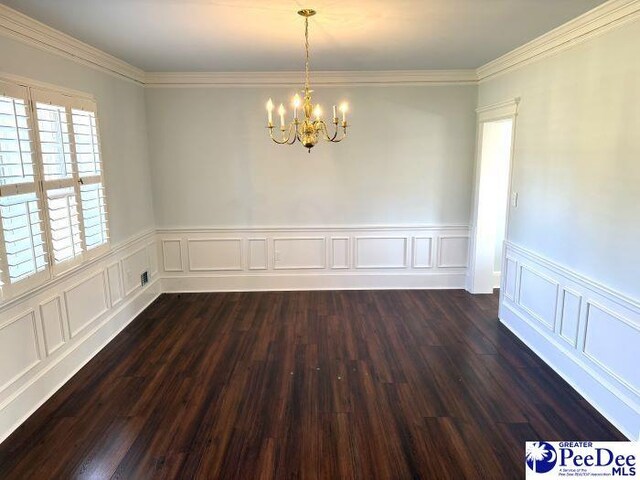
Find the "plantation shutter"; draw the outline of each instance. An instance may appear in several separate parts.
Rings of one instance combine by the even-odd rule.
[[[35,167],[35,154],[33,146],[33,134],[31,113],[27,88],[0,81],[0,254],[0,279],[3,296],[9,291],[28,287],[42,275],[48,274],[47,269],[46,238],[43,230],[42,203],[38,193],[38,173]]]
[[[71,267],[85,258],[98,253],[108,242],[107,214],[99,139],[95,105],[92,101],[47,91],[34,89],[31,94],[35,105],[38,124],[40,155],[42,160],[43,182],[50,231],[52,260],[55,272]]]
[[[95,102],[83,96],[74,96],[52,90],[31,87],[26,83],[0,80],[0,297],[6,298],[30,289],[55,275],[71,268],[88,258],[96,256],[109,247],[108,217]]]
[[[64,95],[34,90],[31,95],[35,103],[39,137],[39,145],[42,162],[42,178],[48,218],[51,243],[52,264],[55,272],[72,266],[81,261],[83,249],[83,239],[81,224],[81,211],[79,207],[79,187],[77,175],[75,171],[74,152],[70,110],[66,105],[70,99]]]
[[[82,209],[82,215],[84,222],[84,233],[87,250],[91,250],[106,244],[108,240],[107,215],[102,169],[97,122],[93,105],[88,104],[81,108],[73,108],[71,112],[75,142],[78,174],[80,186],[80,193]]]

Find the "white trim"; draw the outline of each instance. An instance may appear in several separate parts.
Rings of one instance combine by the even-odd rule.
[[[525,270],[547,282],[555,288],[554,303],[553,310],[554,314],[553,318],[548,321],[528,306],[522,303],[521,299],[522,287],[522,281],[519,282],[517,287],[515,303],[541,325],[546,328],[551,332],[556,332],[557,311],[559,298],[560,284],[554,279],[542,273],[528,265],[520,264],[518,274],[519,278],[522,279]]]
[[[176,276],[162,278],[162,291],[166,293],[211,292],[291,291],[328,290],[392,290],[415,289],[464,289],[465,273],[441,273],[433,272],[423,273],[333,272],[287,273],[270,273],[261,275],[241,274],[236,275]]]
[[[617,321],[622,323],[639,332],[640,332],[640,326],[618,314],[614,311],[602,305],[593,299],[585,301],[586,306],[585,321],[585,337],[581,339],[581,342],[579,347],[581,354],[589,359],[600,367],[604,371],[639,397],[640,397],[640,386],[633,385],[618,374],[612,369],[593,355],[587,351],[586,338],[586,333],[588,330],[590,319],[591,308],[594,307],[600,310],[613,318]]]
[[[17,315],[13,318],[0,325],[0,331],[25,318],[30,317],[36,355],[37,359],[32,364],[28,365],[12,377],[7,380],[4,384],[0,385],[0,394],[12,385],[16,383],[20,378],[26,375],[42,362],[43,358],[38,337],[38,333],[35,310],[33,308],[29,308],[28,310]]]
[[[376,71],[313,71],[313,85],[318,86],[354,86],[429,85],[433,86],[446,85],[477,85],[477,76],[475,70],[469,69],[457,70],[420,70]],[[145,85],[154,88],[199,87],[245,87],[268,86],[298,86],[304,83],[303,71],[288,71],[276,72],[148,72],[145,76]]]
[[[547,279],[556,286],[554,294],[533,289],[529,294],[536,295],[538,302],[546,302],[546,307],[554,313],[555,328],[551,329],[532,312],[520,303],[517,296],[513,299],[507,298],[504,291],[501,296],[499,318],[530,348],[546,362],[613,424],[632,439],[640,427],[640,386],[633,382],[629,368],[623,373],[619,372],[614,365],[626,364],[624,358],[629,352],[620,352],[621,356],[612,364],[610,359],[600,358],[596,352],[585,352],[585,341],[589,319],[589,307],[593,306],[606,314],[609,322],[620,322],[640,333],[640,304],[550,260],[511,242],[505,242],[508,257],[517,262],[516,291],[524,288],[520,279],[523,268],[534,271],[540,276]],[[575,338],[568,338],[562,335],[563,307],[564,300],[558,291],[569,292],[580,300]],[[599,339],[607,345],[616,344],[618,337]]]
[[[267,270],[269,261],[268,248],[268,239],[265,237],[248,237],[247,240],[247,269],[251,271],[256,271]],[[254,242],[262,242],[264,250],[264,266],[254,267],[252,265],[251,244]]]
[[[638,415],[637,411],[623,396],[586,367],[583,362],[570,355],[555,342],[542,332],[514,309],[508,305],[501,309],[500,322],[507,328],[568,384],[572,388],[585,399],[600,413],[629,439],[634,439],[635,432],[632,427],[627,427],[620,418],[623,412],[630,416]],[[595,398],[606,398],[606,404],[600,401]]]
[[[91,93],[78,90],[32,79],[27,77],[4,72],[0,72],[0,81],[19,86],[26,89],[30,88],[36,90],[41,90],[48,91],[48,93],[60,94],[82,100],[87,100],[93,103],[92,107],[94,112],[96,108],[96,101],[95,96]],[[66,99],[67,101],[72,99]]]
[[[495,284],[495,276],[492,272],[493,266],[480,266],[477,258],[478,242],[478,224],[483,143],[484,124],[489,122],[512,119],[511,140],[508,165],[507,206],[504,219],[505,225],[505,238],[508,238],[509,228],[509,221],[511,210],[511,202],[516,138],[517,134],[517,119],[520,97],[516,97],[504,101],[476,108],[477,120],[476,149],[475,154],[473,194],[471,235],[469,241],[469,251],[466,289],[471,293],[491,293]],[[503,266],[505,261],[506,248],[503,241],[502,258]],[[492,275],[492,280],[488,282],[488,275]],[[491,291],[488,291],[488,284],[491,284]],[[485,286],[478,286],[481,282]]]
[[[57,54],[74,61],[126,79],[132,80],[138,83],[144,83],[144,71],[103,51],[89,45],[71,36],[61,32],[15,10],[0,3],[0,34],[19,40],[29,45]]]
[[[500,102],[479,107],[476,109],[477,117],[477,121],[481,123],[516,117],[517,115],[519,104],[521,100],[519,96],[515,98]]]
[[[508,249],[531,260],[560,275],[564,276],[588,289],[593,293],[606,295],[607,299],[611,300],[628,309],[640,315],[640,301],[636,300],[621,293],[611,289],[600,283],[565,267],[557,263],[552,260],[506,239],[505,243]]]
[[[353,267],[358,270],[376,269],[385,270],[390,270],[409,269],[409,260],[410,236],[386,236],[366,235],[364,236],[358,236],[354,237],[354,243],[353,248],[354,254]],[[359,263],[359,246],[361,240],[402,240],[403,246],[402,264],[390,265],[381,264],[373,265],[363,265]]]
[[[70,335],[70,339],[74,339],[94,322],[111,309],[108,294],[108,281],[105,277],[105,270],[99,270],[94,274],[79,281],[64,289],[61,296],[64,300],[65,308],[65,314]],[[99,276],[102,278],[102,284],[104,299],[104,308],[88,320],[76,330],[74,331],[71,324],[70,304],[68,296],[69,293],[78,287],[92,280]]]
[[[327,244],[326,237],[308,236],[303,237],[301,236],[294,237],[288,236],[278,236],[272,238],[271,241],[273,246],[272,259],[273,270],[318,270],[327,268],[327,257],[326,253],[327,249]],[[322,241],[322,248],[325,253],[321,264],[297,265],[280,266],[279,264],[281,261],[279,257],[279,252],[276,245],[277,242],[290,242],[293,241]]]
[[[283,226],[223,226],[201,227],[163,227],[156,230],[159,235],[168,234],[222,233],[235,232],[243,233],[260,232],[307,232],[311,231],[330,232],[339,232],[382,231],[389,232],[400,231],[404,232],[409,231],[429,231],[468,230],[470,225],[462,224],[458,225],[454,224],[434,225],[414,225],[409,224],[405,225],[337,225]]]
[[[187,239],[186,243],[187,251],[188,263],[187,267],[189,272],[198,272],[235,271],[242,271],[244,268],[243,243],[242,238],[195,238],[193,239]],[[237,266],[225,267],[197,267],[192,264],[192,253],[190,248],[190,244],[195,243],[204,243],[206,242],[237,242],[239,254],[239,263]]]
[[[496,59],[491,61],[477,69],[477,79],[481,82],[569,48],[635,19],[640,18],[640,0],[610,0],[523,45]]]
[[[493,273],[494,285],[494,289],[499,289],[501,284],[501,271],[494,271]]]
[[[39,302],[38,310],[42,330],[46,357],[50,356],[64,346],[68,340],[67,335],[67,329],[65,326],[65,317],[63,314],[63,305],[62,307],[63,300],[61,295],[56,294],[43,301]],[[55,301],[57,304],[60,326],[60,331],[62,335],[62,342],[56,346],[50,346],[47,340],[44,312],[44,307]]]

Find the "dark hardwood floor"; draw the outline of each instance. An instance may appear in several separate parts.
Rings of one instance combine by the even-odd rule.
[[[74,478],[111,479],[179,478],[232,479],[523,479],[525,440],[612,440],[624,438],[497,321],[497,295],[473,296],[461,291],[341,291],[162,295],[0,446],[0,479]]]

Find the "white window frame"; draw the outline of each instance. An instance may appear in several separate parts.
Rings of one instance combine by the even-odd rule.
[[[24,99],[27,103],[28,119],[31,135],[35,187],[24,192],[35,192],[38,199],[47,260],[45,269],[15,283],[8,283],[7,261],[2,224],[0,222],[0,267],[3,284],[0,288],[0,304],[54,279],[111,250],[109,208],[107,187],[105,179],[105,163],[102,153],[98,112],[94,97],[90,94],[62,88],[13,76],[0,74],[0,94]],[[44,170],[37,113],[36,102],[57,105],[65,108],[71,146],[72,174],[71,179],[55,180],[44,180]],[[80,223],[81,253],[69,260],[56,264],[53,254],[49,213],[47,202],[47,189],[73,187],[75,192],[78,211],[78,219]],[[101,167],[100,175],[84,176],[79,175],[75,144],[75,137],[72,116],[72,109],[92,112],[95,116],[98,142],[97,146]],[[105,202],[106,243],[88,250],[85,239],[85,225],[82,217],[83,211],[80,188],[86,183],[101,183],[104,192]],[[0,187],[4,191],[16,190],[16,194],[21,193],[13,184]]]

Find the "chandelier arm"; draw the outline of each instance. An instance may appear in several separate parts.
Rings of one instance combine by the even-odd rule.
[[[287,136],[285,139],[284,132],[285,131],[282,132],[283,140],[281,141],[276,138],[273,134],[273,127],[269,127],[269,133],[271,138],[276,144],[280,145],[284,145],[288,143],[289,139]]]
[[[326,133],[326,123],[325,125],[323,121],[325,132],[325,139],[330,142],[333,143],[339,143],[346,138],[347,135],[346,130],[346,125],[343,125],[343,134],[338,139],[339,129],[338,124],[334,123],[335,127],[335,132],[333,136],[329,137],[328,133]]]
[[[326,141],[331,141],[331,137],[329,136],[325,121],[323,120],[316,120],[318,126],[315,131],[322,133],[323,136]]]
[[[328,131],[328,128],[325,121],[320,121],[321,129],[325,140],[332,143],[337,143],[343,139],[343,138],[336,140],[339,131],[337,125],[335,125],[335,131],[333,135],[331,136]]]
[[[334,140],[331,141],[334,143],[339,143],[344,140],[347,136],[347,127],[343,125],[343,132],[340,138],[337,138],[337,140],[334,136]],[[338,133],[338,128],[336,125],[336,137]]]
[[[334,141],[337,137],[339,132],[338,125],[337,123],[334,123],[334,126],[335,130],[333,135],[329,141],[331,142],[338,143]]]
[[[288,139],[291,141],[287,141],[288,145],[293,145],[296,141],[298,137],[297,130],[297,125],[295,121],[289,125]]]

